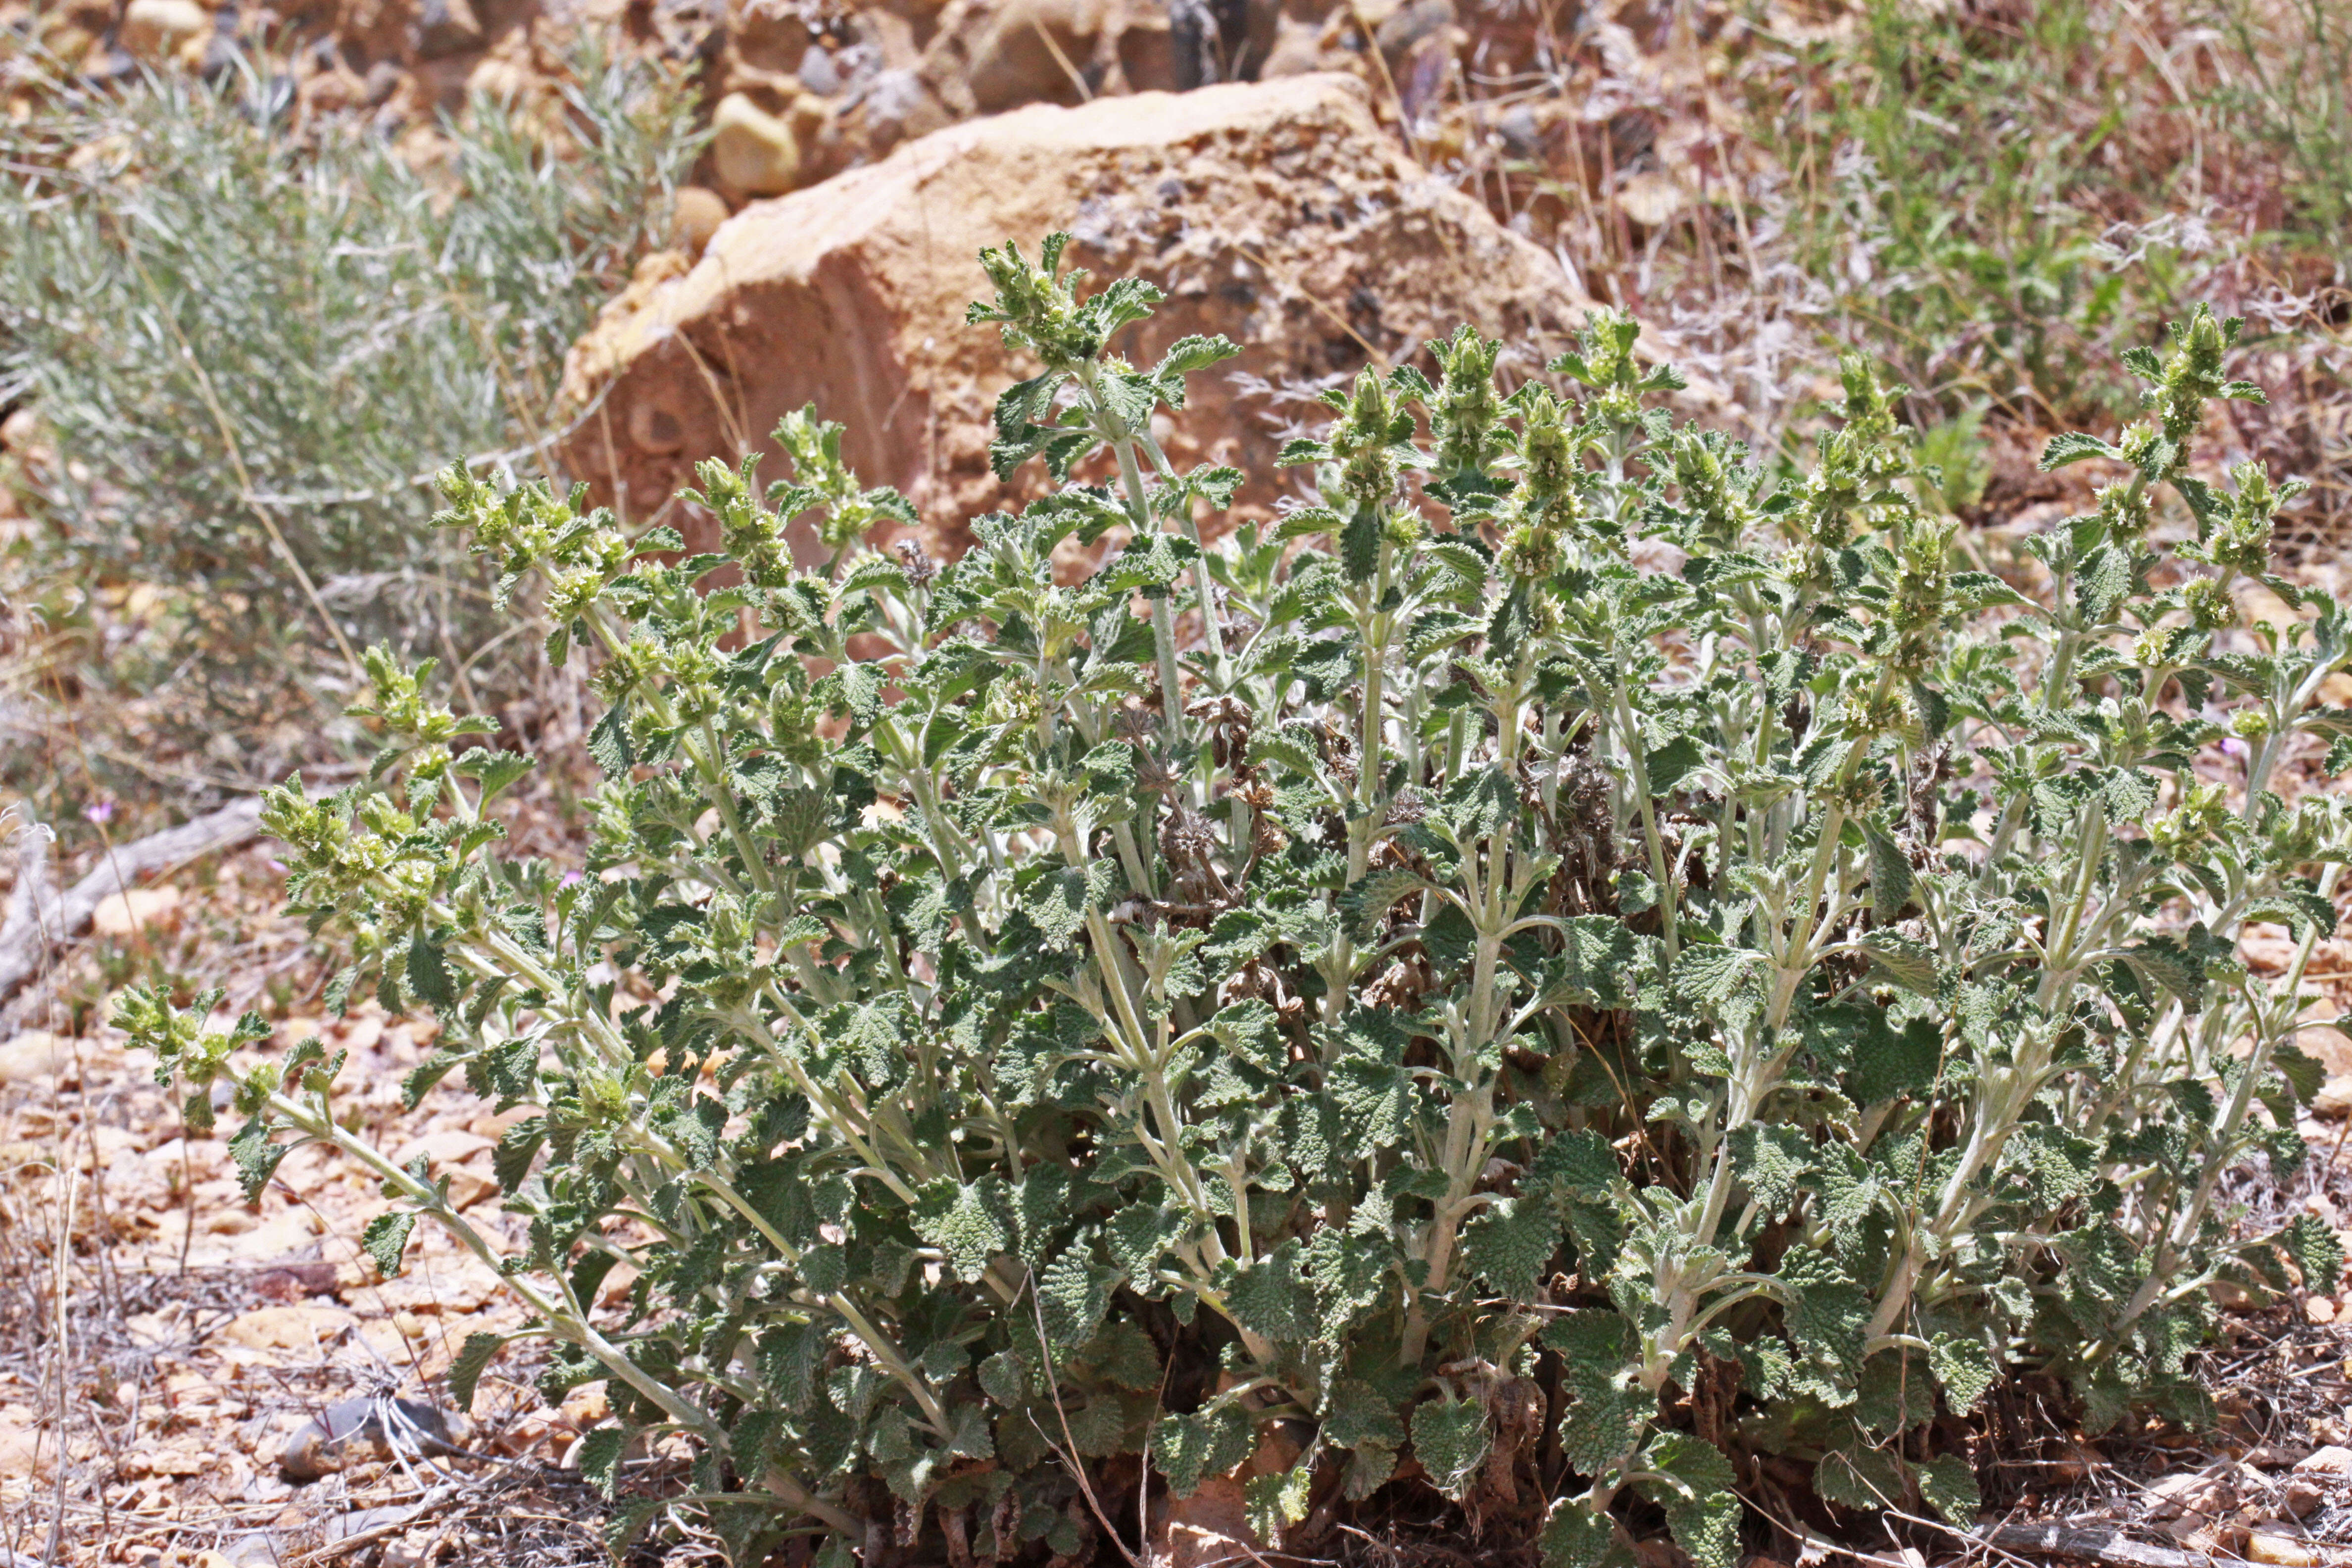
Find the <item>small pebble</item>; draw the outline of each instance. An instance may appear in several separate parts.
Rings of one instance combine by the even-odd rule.
[[[2298,1473],[2336,1475],[2352,1475],[2352,1448],[2331,1445],[2317,1449],[2295,1464],[2294,1468]]]

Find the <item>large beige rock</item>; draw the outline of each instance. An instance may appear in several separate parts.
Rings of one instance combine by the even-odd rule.
[[[935,81],[950,86],[959,75],[978,113],[993,113],[1043,100],[1068,104],[1082,101],[1092,91],[1085,73],[1110,16],[1105,0],[989,0],[976,10],[968,59],[959,62],[944,47],[956,40],[945,26],[925,60]],[[962,69],[941,68],[959,63]]]
[[[807,401],[849,427],[845,452],[868,482],[899,486],[951,549],[966,519],[1010,500],[989,471],[990,409],[999,390],[1034,366],[1011,360],[993,329],[964,324],[965,304],[987,290],[976,253],[1013,237],[1028,250],[1056,227],[1075,233],[1071,259],[1103,279],[1130,273],[1154,280],[1171,297],[1125,344],[1147,361],[1180,335],[1222,332],[1245,347],[1240,360],[1197,377],[1169,447],[1175,462],[1229,461],[1247,471],[1243,502],[1267,509],[1297,470],[1276,471],[1270,417],[1296,417],[1299,406],[1242,395],[1231,370],[1279,387],[1353,372],[1372,352],[1393,360],[1465,320],[1507,339],[1522,374],[1559,349],[1588,307],[1552,257],[1497,225],[1479,203],[1419,171],[1374,121],[1364,89],[1351,78],[1315,75],[1172,95],[1148,92],[1072,109],[1041,106],[949,128],[901,147],[884,162],[740,212],[715,235],[693,270],[610,310],[570,357],[566,392],[585,411],[567,452],[572,470],[635,519],[647,516],[689,479],[694,459],[734,454]]]

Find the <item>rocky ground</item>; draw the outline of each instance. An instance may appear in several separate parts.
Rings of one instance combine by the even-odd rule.
[[[426,1155],[478,1223],[508,1240],[486,1162],[499,1124],[460,1089],[441,1089],[404,1110],[399,1080],[431,1047],[430,1023],[388,1020],[371,1007],[331,1020],[317,1014],[323,974],[297,927],[271,915],[278,872],[262,847],[120,897],[100,910],[95,933],[40,984],[51,1028],[26,1028],[0,1052],[0,1563],[268,1564],[303,1558],[407,1564],[433,1562],[601,1563],[600,1503],[561,1469],[571,1437],[602,1413],[593,1393],[541,1409],[527,1354],[508,1358],[484,1380],[469,1417],[438,1414],[449,1359],[467,1331],[518,1325],[496,1276],[438,1233],[419,1236],[400,1279],[383,1279],[358,1247],[358,1231],[382,1203],[363,1175],[310,1150],[290,1154],[257,1202],[245,1204],[222,1138],[191,1133],[177,1105],[100,1023],[100,994],[128,971],[153,964],[225,978],[233,1005],[277,1014],[285,1043],[312,1033],[353,1054],[350,1113],[403,1161]]]

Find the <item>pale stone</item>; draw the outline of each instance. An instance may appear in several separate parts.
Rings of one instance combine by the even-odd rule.
[[[676,192],[669,230],[670,246],[690,260],[698,258],[714,234],[730,215],[728,205],[719,194],[706,187],[687,185]]]
[[[52,1076],[69,1064],[72,1058],[71,1042],[45,1030],[34,1030],[19,1034],[0,1047],[0,1083],[29,1082]]]
[[[139,60],[160,65],[175,54],[183,46],[213,31],[212,15],[194,0],[131,0],[123,16],[119,36],[122,47]]]
[[[801,160],[799,143],[788,119],[763,110],[749,95],[736,91],[723,97],[712,114],[712,153],[720,178],[728,184],[752,196],[777,195],[792,190],[797,182]]]
[[[125,889],[109,896],[99,904],[92,917],[92,929],[98,935],[120,938],[131,937],[152,927],[166,927],[173,924],[182,896],[177,889],[167,885]]]
[[[963,75],[979,113],[992,113],[1038,101],[1077,103],[1088,94],[1079,66],[1091,58],[1105,19],[1102,0],[1004,0],[974,44]]]
[[[2316,1568],[2326,1560],[2316,1543],[2283,1534],[2256,1531],[2249,1534],[2243,1555],[2251,1562],[2273,1565],[2277,1568]]]
[[[230,1321],[218,1331],[216,1337],[248,1349],[306,1352],[325,1349],[358,1322],[356,1315],[338,1308],[318,1305],[291,1305],[259,1309]]]
[[[2315,1113],[2326,1119],[2341,1119],[2352,1110],[2352,1073],[2329,1078],[2314,1099],[2313,1109]]]

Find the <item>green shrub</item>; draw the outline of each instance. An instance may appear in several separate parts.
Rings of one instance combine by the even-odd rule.
[[[292,121],[258,60],[210,86],[168,72],[105,92],[60,78],[39,84],[28,119],[0,123],[0,405],[24,400],[41,416],[58,456],[38,476],[47,568],[80,587],[136,583],[171,589],[170,612],[140,641],[92,649],[92,662],[137,687],[170,678],[203,686],[206,720],[282,714],[288,671],[348,696],[353,684],[338,646],[385,639],[420,653],[473,653],[499,622],[459,542],[434,535],[431,464],[450,452],[523,473],[541,473],[563,353],[667,217],[668,197],[698,147],[690,95],[661,67],[582,54],[546,127],[540,104],[478,99],[448,132],[447,163],[421,176],[383,136],[352,120]]]
[[[2252,465],[2216,488],[2183,468],[2209,399],[2254,395],[2221,368],[2235,326],[2199,312],[2165,357],[2137,352],[2149,416],[2114,441],[2062,437],[2047,458],[2110,468],[2096,510],[2029,541],[2018,582],[1953,566],[1954,526],[1927,517],[1886,391],[1850,362],[1843,415],[1801,483],[1768,489],[1741,450],[1645,405],[1677,381],[1637,361],[1633,323],[1602,312],[1544,386],[1496,387],[1496,345],[1466,331],[1433,348],[1441,376],[1365,374],[1288,460],[1312,466],[1323,500],[1201,548],[1193,520],[1231,501],[1233,470],[1170,471],[1150,426],[1230,344],[1188,338],[1139,371],[1107,347],[1158,295],[1130,280],[1082,298],[1054,239],[1041,265],[991,251],[992,321],[1044,366],[998,405],[1000,472],[1041,456],[1063,485],[943,566],[861,542],[901,502],[842,468],[835,428],[788,420],[789,481],[704,467],[723,550],[698,557],[545,492],[446,475],[450,511],[511,583],[541,574],[565,653],[593,659],[603,785],[583,875],[499,855],[495,796],[527,764],[423,696],[423,672],[375,659],[383,757],[371,782],[314,802],[291,784],[269,802],[299,907],[356,955],[332,993],[433,1007],[444,1029],[411,1094],[454,1072],[497,1105],[537,1108],[500,1142],[497,1173],[532,1241],[503,1267],[556,1355],[546,1390],[610,1377],[616,1418],[583,1451],[606,1485],[634,1435],[677,1430],[699,1443],[694,1492],[737,1542],[801,1526],[940,1532],[950,1557],[1066,1558],[1133,1519],[1135,1453],[1180,1497],[1237,1466],[1268,1537],[1435,1488],[1484,1529],[1539,1532],[1555,1568],[1622,1562],[1629,1537],[1664,1528],[1704,1568],[1731,1563],[1743,1521],[1733,1478],[1759,1452],[1809,1467],[1830,1504],[1971,1516],[1977,1490],[1959,1422],[2013,1374],[2061,1376],[2096,1430],[2147,1405],[2197,1415],[2182,1363],[2210,1326],[2209,1281],[2332,1278],[2342,1258],[2318,1222],[2235,1238],[2216,1184],[2247,1158],[2297,1162],[2297,975],[2323,931],[2348,832],[2339,800],[2271,787],[2302,736],[2352,766],[2352,718],[2313,702],[2348,650],[2343,608],[2265,573],[2275,487]],[[236,1080],[238,1162],[257,1186],[297,1136],[344,1145],[403,1201],[367,1237],[389,1272],[420,1213],[494,1257],[422,1164],[403,1172],[339,1127],[318,1044],[257,1067],[260,1019],[222,1028],[134,993],[121,1022],[191,1085]],[[2250,575],[2317,616],[2286,634],[2241,626],[2231,587]],[[2236,956],[2247,921],[2291,928],[2294,969],[2265,982]],[[1055,580],[1059,547],[1126,539],[1083,583]],[[476,1336],[450,1378],[461,1404],[500,1340]],[[617,1263],[638,1271],[617,1320],[589,1310]],[[820,571],[793,565],[793,519],[833,548]],[[1270,1424],[1304,1446],[1278,1467],[1251,1458]]]

